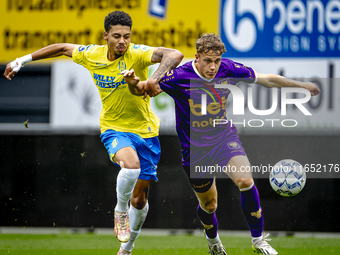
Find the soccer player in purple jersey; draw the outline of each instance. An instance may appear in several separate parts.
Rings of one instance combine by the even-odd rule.
[[[196,49],[195,60],[169,71],[160,83],[160,88],[174,99],[176,114],[176,127],[182,150],[182,163],[199,201],[197,211],[206,235],[211,255],[226,255],[227,253],[221,242],[217,232],[218,224],[215,212],[217,207],[217,193],[215,178],[191,178],[190,169],[199,166],[226,166],[226,169],[237,169],[227,173],[240,190],[242,209],[250,229],[252,240],[252,246],[255,252],[271,255],[279,253],[266,242],[271,239],[266,239],[268,235],[263,236],[263,218],[259,194],[253,179],[251,172],[241,172],[242,167],[250,167],[250,163],[239,139],[236,128],[230,124],[222,125],[214,125],[213,120],[226,118],[225,106],[230,90],[222,88],[217,84],[224,84],[235,85],[240,81],[259,84],[269,88],[276,87],[296,87],[308,89],[312,96],[319,94],[320,90],[313,83],[296,81],[274,74],[263,74],[257,73],[251,68],[227,59],[222,59],[222,54],[226,52],[224,44],[216,34],[205,34],[196,41]],[[148,86],[147,82],[138,82],[139,78],[134,75],[134,70],[123,72],[131,91],[134,95],[143,95]],[[206,95],[206,107],[203,114],[202,95]]]

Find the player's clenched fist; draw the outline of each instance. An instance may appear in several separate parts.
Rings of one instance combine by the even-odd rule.
[[[12,78],[24,65],[25,64],[32,61],[32,55],[31,54],[18,58],[10,63],[6,65],[6,67],[5,71],[3,75],[9,80],[11,80],[11,76]]]

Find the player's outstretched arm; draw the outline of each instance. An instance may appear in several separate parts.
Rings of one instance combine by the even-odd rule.
[[[42,59],[51,58],[61,56],[65,56],[72,57],[72,54],[73,50],[79,45],[64,43],[59,43],[61,44],[56,44],[50,45],[38,50],[35,52],[31,54],[18,58],[7,65],[5,71],[3,75],[9,80],[20,70],[23,65],[32,61],[34,61]]]
[[[285,87],[296,87],[303,88],[309,90],[312,96],[316,96],[320,93],[320,89],[313,83],[309,82],[304,82],[290,79],[279,75],[271,74],[263,74],[257,73],[258,77],[257,84],[270,88],[275,87],[280,87],[278,88]]]
[[[147,81],[140,81],[139,77],[136,76],[134,70],[132,69],[130,70],[125,70],[120,73],[124,76],[125,81],[128,83],[128,84],[130,92],[131,93],[134,95],[140,96],[144,95],[145,98],[147,95],[145,90],[146,82]]]
[[[157,95],[162,92],[162,91],[158,83],[164,76],[168,71],[173,69],[178,66],[178,65],[182,60],[184,55],[179,51],[178,50],[161,47],[159,47],[155,49],[151,59],[153,63],[160,63],[159,67],[157,69],[154,73],[148,80],[146,86],[146,90],[151,97],[153,97]]]

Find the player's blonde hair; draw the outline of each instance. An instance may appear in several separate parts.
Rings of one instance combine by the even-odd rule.
[[[195,44],[197,52],[198,53],[206,53],[212,50],[212,52],[213,50],[216,54],[221,55],[226,52],[225,46],[219,36],[214,33],[204,33],[196,42]]]

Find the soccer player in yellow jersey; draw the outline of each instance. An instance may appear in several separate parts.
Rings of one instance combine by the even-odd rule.
[[[107,41],[107,45],[91,45],[85,46],[65,43],[49,45],[33,53],[15,60],[7,65],[3,76],[10,80],[23,65],[31,61],[61,56],[72,57],[73,61],[88,69],[99,92],[103,105],[100,116],[101,138],[109,154],[110,160],[121,168],[117,178],[117,204],[115,208],[115,234],[122,243],[118,255],[131,254],[135,241],[139,234],[146,217],[149,208],[147,200],[149,187],[151,179],[157,180],[156,171],[160,155],[160,147],[158,139],[159,124],[160,120],[151,110],[149,101],[150,97],[137,97],[131,94],[122,74],[120,71],[134,69],[137,76],[143,80],[147,79],[149,65],[160,63],[159,67],[147,82],[149,96],[159,94],[158,83],[167,71],[176,67],[182,60],[183,54],[176,50],[161,47],[157,48],[131,43],[131,32],[132,22],[131,18],[127,13],[120,11],[115,11],[108,14],[105,18],[104,24],[105,30],[103,38]],[[129,209],[128,203],[130,199],[131,205]]]

